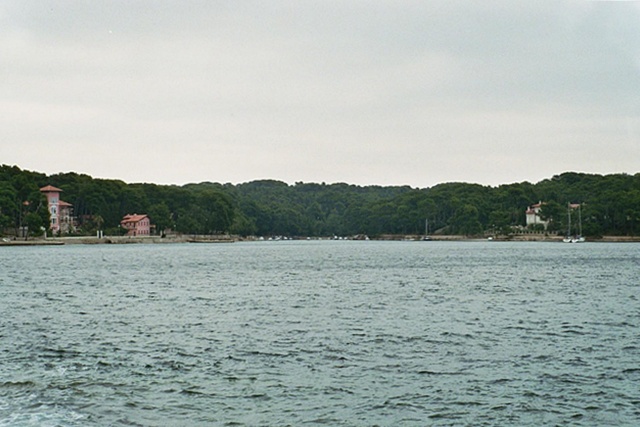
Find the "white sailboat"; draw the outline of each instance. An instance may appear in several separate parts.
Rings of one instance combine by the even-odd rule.
[[[581,243],[587,241],[582,235],[581,209],[581,204],[573,205],[568,202],[567,209],[568,224],[567,231],[567,236],[563,240],[564,243]],[[578,212],[578,234],[572,236],[571,214],[571,210],[577,208]]]
[[[425,235],[422,239],[422,241],[430,241],[432,240],[429,234],[429,228],[428,219],[425,219]]]
[[[582,232],[581,210],[581,204],[579,204],[578,207],[578,234],[574,239],[574,243],[581,243],[586,241],[585,237],[583,237]]]

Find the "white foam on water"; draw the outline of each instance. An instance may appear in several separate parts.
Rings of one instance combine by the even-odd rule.
[[[42,406],[38,408],[33,412],[19,408],[12,408],[5,402],[0,401],[0,427],[70,427],[87,425],[81,421],[85,419],[85,415],[66,408]]]

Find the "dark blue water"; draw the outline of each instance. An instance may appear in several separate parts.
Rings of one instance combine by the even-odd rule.
[[[311,425],[344,426],[526,426],[559,425],[590,426],[640,426],[640,244],[587,244],[470,242],[301,242],[224,244],[120,245],[0,248],[0,426],[290,426]]]

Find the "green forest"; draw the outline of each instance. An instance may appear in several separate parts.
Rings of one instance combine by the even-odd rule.
[[[119,224],[124,214],[141,213],[149,215],[158,235],[170,230],[186,234],[230,234],[244,236],[343,236],[366,235],[373,237],[389,234],[404,235],[424,235],[427,221],[430,233],[475,236],[490,234],[507,235],[522,232],[525,225],[525,212],[530,205],[543,201],[541,216],[549,222],[547,233],[562,234],[567,231],[567,203],[580,204],[583,234],[592,237],[607,235],[634,236],[640,233],[640,173],[603,175],[568,172],[535,183],[523,182],[492,187],[469,183],[442,183],[429,188],[414,188],[407,186],[361,186],[338,183],[332,184],[299,182],[292,185],[274,180],[262,180],[239,184],[225,184],[206,182],[179,186],[144,183],[128,183],[118,180],[96,179],[84,174],[64,173],[50,175],[21,169],[16,166],[1,165],[0,170],[0,234],[14,236],[21,227],[28,229],[32,235],[38,235],[49,225],[49,214],[44,196],[38,189],[50,184],[63,190],[60,198],[73,205],[76,226],[73,235],[92,235],[100,228],[108,235],[122,234]]]

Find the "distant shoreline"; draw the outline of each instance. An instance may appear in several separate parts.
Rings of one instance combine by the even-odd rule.
[[[0,240],[0,246],[57,246],[82,244],[86,245],[107,244],[155,244],[188,243],[223,243],[267,241],[256,237],[243,238],[236,236],[225,235],[209,236],[180,235],[167,237],[153,236],[138,237],[118,236],[107,236],[100,238],[93,236],[82,236],[47,238],[32,238],[25,240],[21,239],[11,240],[7,238]],[[527,235],[484,237],[470,237],[459,235],[437,235],[429,237],[428,241],[443,242],[441,241],[456,242],[485,241],[490,240],[496,242],[562,242],[563,236]],[[640,236],[603,236],[599,238],[587,238],[588,243],[640,243]],[[369,240],[373,241],[424,241],[424,236],[383,235]],[[326,241],[335,239],[328,237],[304,238],[285,239],[301,241],[305,240]],[[339,240],[366,240],[364,239],[344,238]]]

